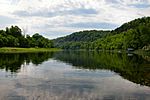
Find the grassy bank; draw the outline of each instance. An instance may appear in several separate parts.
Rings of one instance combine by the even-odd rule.
[[[2,47],[4,48],[0,48],[0,53],[19,53],[32,52],[46,52],[55,51],[59,51],[62,49],[54,48],[21,48],[7,47]]]

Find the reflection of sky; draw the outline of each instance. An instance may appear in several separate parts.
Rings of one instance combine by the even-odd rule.
[[[126,99],[133,99],[135,98],[139,100],[148,100],[150,97],[150,88],[145,86],[141,86],[133,83],[120,77],[119,75],[113,72],[106,70],[98,70],[94,71],[79,69],[74,69],[74,67],[65,63],[56,61],[57,60],[50,60],[45,62],[40,65],[36,66],[32,64],[22,66],[21,70],[20,71],[17,75],[16,77],[7,77],[3,78],[3,76],[1,76],[0,81],[0,99],[3,99],[3,97],[11,99],[25,99],[31,100],[39,98],[39,100],[49,100],[50,97],[51,99],[52,100],[66,100],[70,99],[74,100],[81,99],[79,100],[96,99],[100,100],[103,99],[120,100],[125,98]],[[0,72],[0,76],[4,74],[4,72]],[[13,97],[16,96],[18,97]]]

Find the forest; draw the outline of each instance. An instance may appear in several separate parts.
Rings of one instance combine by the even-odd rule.
[[[113,30],[106,30],[108,31],[100,30],[86,30],[78,32],[73,33],[64,37],[61,37],[56,39],[50,40],[37,33],[31,36],[23,34],[22,30],[17,26],[11,26],[9,29],[7,26],[5,30],[0,30],[0,47],[10,47],[33,48],[52,48],[52,47],[64,49],[79,50],[79,49],[94,50],[115,50],[113,49],[125,50],[128,48],[132,48],[135,50],[140,50],[138,49],[146,50],[150,50],[150,17],[142,17],[126,23],[117,28]]]
[[[108,50],[121,49],[125,50],[128,48],[133,48],[134,50],[141,49],[146,50],[150,50],[150,17],[142,17],[144,18],[139,18],[124,24],[114,30],[110,31],[95,31],[97,30],[86,31],[76,32],[70,35],[64,37],[58,38],[53,40],[54,44],[54,46],[59,48],[66,49],[78,49],[97,50]]]
[[[99,38],[104,38],[109,32],[110,34],[110,31],[106,31],[100,30],[101,31],[95,30],[90,30],[88,31],[84,31],[76,32],[72,34],[65,37],[61,37],[53,40],[54,46],[58,48],[67,49],[89,49],[90,44],[96,40],[101,39]]]
[[[53,45],[52,41],[48,39],[37,33],[35,33],[35,34],[31,36],[22,34],[22,30],[17,26],[11,26],[9,29],[7,26],[5,30],[0,30],[0,47],[15,47],[28,48],[32,48],[30,47],[37,48],[52,48],[53,46]]]

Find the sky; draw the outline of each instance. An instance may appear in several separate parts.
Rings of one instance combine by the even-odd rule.
[[[70,34],[77,31],[88,30],[111,30],[116,28],[123,24],[123,23],[128,22],[134,19],[139,18],[146,16],[150,16],[150,0],[0,0],[0,29],[5,29],[5,27],[9,27],[12,25],[16,25],[20,27],[27,34],[32,35],[35,33],[39,33],[44,36],[50,39],[52,39]]]

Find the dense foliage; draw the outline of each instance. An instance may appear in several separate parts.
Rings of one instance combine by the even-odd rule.
[[[111,32],[111,34],[110,34],[105,38],[100,39],[96,41],[93,43],[94,47],[94,49],[125,49],[129,48],[140,49],[144,48],[142,49],[146,48],[145,47],[150,45],[150,17],[142,17],[144,18],[134,20],[128,23],[123,24],[122,26],[118,28]]]
[[[47,48],[51,48],[53,46],[52,41],[48,39],[43,37],[44,36],[37,34],[39,33],[34,34],[31,38],[28,34],[27,36],[23,35],[22,36],[22,32],[21,29],[17,26],[11,26],[9,29],[7,26],[6,30],[0,30],[0,47],[20,47],[27,48],[34,47]]]
[[[82,49],[95,50],[108,49],[106,50],[121,49],[128,49],[126,48],[141,49],[150,50],[150,17],[145,17],[137,19],[136,19],[130,22],[124,24],[118,28],[114,30],[110,31],[89,31],[77,32],[65,37],[59,38],[55,40],[54,41],[55,46],[60,48],[67,49]]]
[[[144,18],[139,18],[132,21],[128,22],[124,24],[112,31],[114,34],[117,33],[125,32],[126,31],[131,29],[135,29],[140,26],[144,26],[148,24],[150,24],[150,17],[142,17]]]
[[[65,37],[63,37],[53,40],[54,42],[55,47],[66,49],[89,49],[90,46],[89,45],[90,43],[96,40],[98,40],[98,39],[106,36],[106,34],[107,34],[111,31],[102,31],[93,30],[89,31],[84,31],[76,32],[72,34]]]

